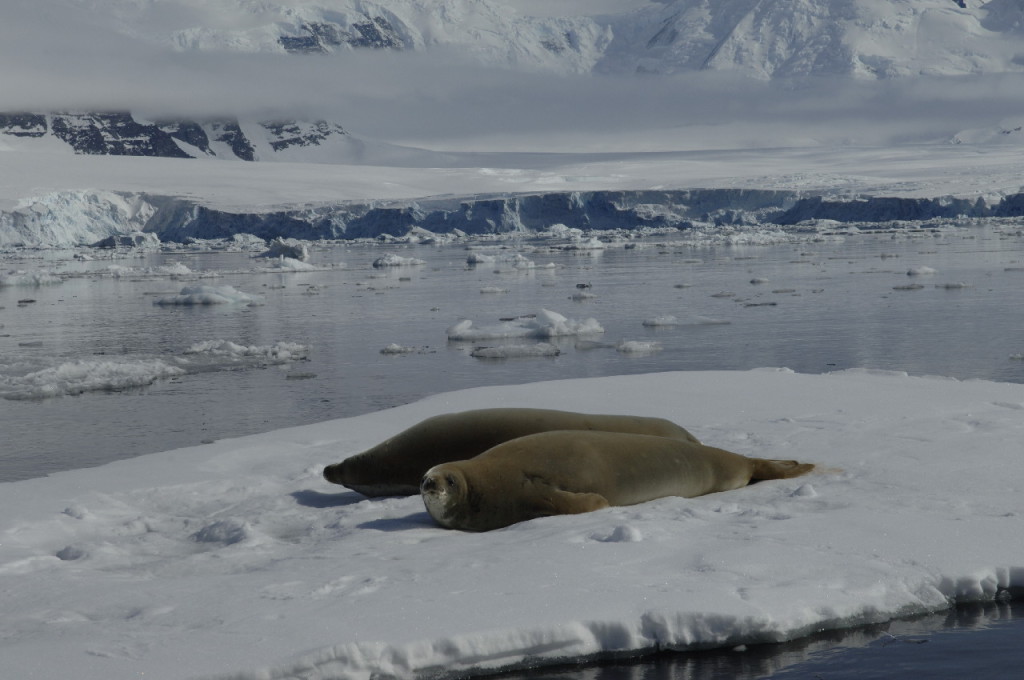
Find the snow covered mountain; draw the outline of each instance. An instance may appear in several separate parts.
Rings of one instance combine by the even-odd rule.
[[[1018,0],[624,0],[612,3],[600,0],[387,0],[108,0],[100,3],[83,0],[14,1],[13,18],[24,18],[25,31],[11,32],[6,63],[33,69],[27,46],[61,34],[60,24],[75,26],[67,48],[101,60],[75,83],[94,77],[102,84],[73,96],[67,84],[44,82],[67,68],[59,56],[43,78],[27,75],[5,91],[7,101],[17,101],[23,81],[35,81],[21,100],[48,104],[0,112],[0,140],[58,139],[79,153],[327,162],[365,162],[366,141],[346,133],[355,87],[377,105],[413,93],[412,103],[444,99],[471,62],[475,79],[461,84],[462,92],[481,92],[480,97],[514,97],[487,82],[529,73],[582,78],[606,76],[664,78],[664,89],[686,87],[670,77],[704,72],[704,81],[740,77],[763,83],[822,79],[860,83],[903,81],[918,76],[994,75],[1024,72],[1024,5]],[[961,130],[983,129],[955,137],[956,141],[996,134],[992,121],[968,122],[948,132],[948,140]],[[414,120],[422,113],[405,100],[394,108]],[[185,73],[178,81],[163,82],[174,69]],[[552,93],[534,89],[540,104]],[[258,82],[252,73],[276,74]],[[235,87],[250,94],[220,94]],[[464,106],[480,106],[471,93]],[[250,93],[263,92],[256,105]],[[210,72],[212,83],[198,81]],[[268,107],[289,113],[266,113]]]
[[[506,67],[542,69],[565,73],[612,72],[674,73],[701,70],[734,70],[763,79],[799,75],[844,75],[862,78],[886,78],[928,74],[992,73],[1024,70],[1024,6],[1017,0],[631,0],[615,3],[575,0],[547,3],[524,0],[237,0],[109,0],[103,4],[78,0],[48,0],[48,4],[62,2],[67,12],[88,12],[92,23],[100,23],[129,39],[182,51],[225,51],[255,53],[344,54],[362,48],[395,51],[423,51],[445,48],[473,55],[480,62]]]
[[[614,19],[612,23],[615,38],[597,67],[615,72],[634,71],[663,74],[697,70],[736,71],[762,79],[809,75],[842,76],[873,79],[928,75],[952,75],[1020,71],[1024,66],[1024,6],[1017,0],[740,0],[677,0]]]

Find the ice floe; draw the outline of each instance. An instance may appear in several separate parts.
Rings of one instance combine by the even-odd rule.
[[[448,339],[452,341],[476,341],[507,338],[550,338],[554,337],[599,334],[605,331],[596,319],[573,320],[553,311],[542,309],[535,316],[502,322],[495,325],[476,327],[472,320],[463,320],[449,327],[447,331]]]

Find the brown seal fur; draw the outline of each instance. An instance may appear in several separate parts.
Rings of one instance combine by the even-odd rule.
[[[630,505],[668,496],[692,497],[744,487],[752,481],[795,477],[814,470],[813,464],[753,458],[696,443],[648,435],[605,432],[555,431],[530,435],[505,442],[472,459],[441,464],[426,473],[420,488],[428,512],[444,527],[472,531],[485,531],[544,516],[587,512],[611,506]]]
[[[367,496],[415,495],[419,493],[422,477],[431,467],[445,462],[469,459],[503,442],[530,434],[554,430],[595,430],[652,435],[693,442],[699,441],[683,428],[665,419],[639,416],[587,414],[556,410],[528,408],[490,408],[441,415],[429,418],[362,453],[326,467],[322,473],[328,482],[343,485]]]

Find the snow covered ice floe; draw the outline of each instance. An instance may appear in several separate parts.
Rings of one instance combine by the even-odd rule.
[[[654,341],[623,340],[616,344],[616,350],[621,353],[628,354],[649,354],[660,351],[662,347],[661,343]]]
[[[267,269],[282,271],[302,272],[303,271],[316,271],[321,268],[302,260],[283,256],[276,257],[268,260]]]
[[[0,287],[10,286],[33,287],[37,287],[47,285],[54,285],[63,283],[63,279],[55,274],[46,271],[34,272],[30,272],[22,270],[11,270],[0,274]]]
[[[25,362],[10,364],[0,362],[0,398],[11,400],[30,400],[79,395],[89,392],[110,392],[145,387],[161,380],[197,373],[287,364],[309,358],[310,346],[289,342],[279,342],[272,345],[250,346],[221,339],[195,343],[183,351],[180,356],[99,358],[92,358],[66,362],[50,359],[39,359],[29,364]]]
[[[411,677],[485,671],[663,649],[700,649],[770,642],[1024,592],[1024,549],[1015,537],[1024,507],[1018,493],[1021,437],[1024,432],[1024,385],[918,377],[866,370],[814,376],[764,368],[755,371],[662,373],[481,388],[443,394],[387,411],[230,440],[4,485],[0,494],[0,636],[4,641],[4,671],[12,677],[66,677],[88,680],[143,676],[163,680],[202,677],[247,679]],[[418,497],[369,500],[321,479],[322,466],[361,451],[429,416],[462,409],[516,405],[667,417],[691,429],[703,441],[742,453],[812,460],[822,469],[808,477],[776,481],[694,499],[668,498],[636,506],[534,520],[493,532],[469,535],[433,525]]]
[[[295,239],[286,239],[278,237],[271,241],[267,250],[257,257],[276,258],[285,258],[289,260],[296,260],[300,262],[306,262],[310,258],[308,247],[305,243]]]
[[[189,306],[227,304],[246,304],[250,306],[255,306],[263,304],[262,296],[251,295],[240,291],[229,285],[221,286],[201,286],[186,286],[175,296],[164,297],[154,300],[154,305],[167,306]]]
[[[280,342],[273,345],[257,346],[238,344],[228,340],[221,339],[200,342],[194,344],[184,351],[184,356],[197,356],[214,357],[220,359],[238,360],[257,359],[275,363],[285,363],[307,358],[310,350],[309,346],[297,343],[287,342]]]
[[[427,264],[424,260],[417,258],[400,256],[393,253],[388,253],[372,261],[373,268],[397,267],[410,266],[417,266]]]
[[[489,359],[499,359],[545,357],[557,356],[561,353],[558,347],[550,343],[541,342],[532,344],[514,344],[485,347],[476,347],[470,353],[474,358]]]
[[[543,309],[532,318],[524,318],[484,327],[474,327],[472,320],[463,320],[448,328],[447,334],[450,341],[475,341],[506,338],[550,338],[554,337],[599,334],[604,332],[603,328],[593,317],[581,321],[570,319],[556,312]]]
[[[83,359],[56,365],[29,372],[23,375],[4,375],[0,365],[0,397],[13,400],[43,399],[60,396],[75,395],[97,391],[117,391],[147,386],[161,379],[183,375],[186,371],[180,367],[159,359],[116,360],[102,359]]]

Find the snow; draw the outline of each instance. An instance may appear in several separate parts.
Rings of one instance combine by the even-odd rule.
[[[1022,509],[1017,467],[1024,419],[1024,386],[863,371],[801,376],[781,368],[742,372],[666,373],[483,388],[439,395],[391,410],[185,449],[4,485],[0,500],[0,603],[5,672],[13,677],[146,678],[361,678],[470,672],[665,649],[731,648],[946,608],[957,602],[990,600],[1024,588],[1024,557],[1015,536]],[[692,499],[667,498],[637,506],[535,520],[493,532],[467,535],[433,525],[418,497],[369,500],[321,480],[322,468],[434,414],[499,404],[656,415],[682,423],[705,442],[746,454],[798,458],[821,466],[813,475]]]

